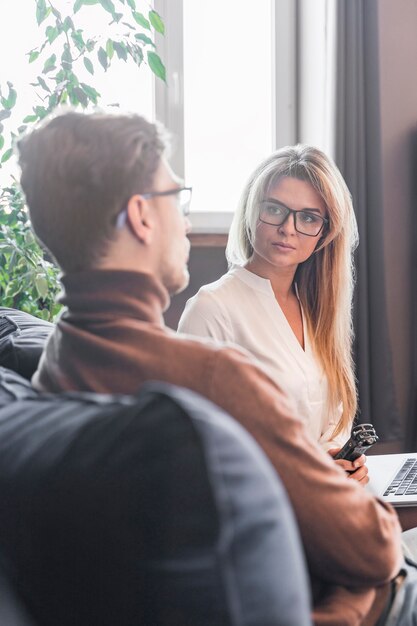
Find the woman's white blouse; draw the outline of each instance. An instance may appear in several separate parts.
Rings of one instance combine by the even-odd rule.
[[[235,267],[216,282],[202,287],[196,295],[188,301],[178,327],[180,332],[234,343],[246,349],[256,357],[283,391],[294,401],[298,417],[304,421],[310,434],[327,450],[333,447],[340,447],[347,439],[350,432],[344,432],[335,439],[331,439],[333,430],[340,418],[341,410],[336,415],[330,416],[327,406],[327,379],[312,349],[303,314],[303,326],[305,350],[299,343],[275,297],[270,281],[256,275],[242,267]]]

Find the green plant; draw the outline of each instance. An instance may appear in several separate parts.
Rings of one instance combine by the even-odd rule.
[[[99,104],[101,96],[90,80],[82,79],[82,74],[94,75],[99,65],[106,70],[116,61],[132,62],[139,67],[146,63],[157,77],[165,82],[165,68],[156,50],[153,36],[155,32],[164,34],[164,24],[160,16],[150,7],[146,14],[137,10],[136,0],[76,0],[70,3],[60,1],[60,5],[67,4],[66,11],[56,8],[57,3],[50,0],[34,0],[34,12],[42,37],[40,45],[28,52],[28,62],[40,68],[33,86],[34,100],[31,110],[6,134],[5,126],[14,121],[13,116],[18,96],[12,81],[0,86],[0,170],[13,156],[13,144],[17,137],[61,105],[66,104],[85,109]],[[31,230],[25,201],[16,178],[9,174],[10,181],[0,188],[0,299],[3,306],[12,306],[49,320],[53,319],[61,307],[54,302],[60,288],[57,269],[53,262],[38,244]],[[95,11],[105,12],[109,19],[108,31],[105,35],[98,33],[87,36],[77,22],[79,11],[96,4]],[[3,2],[2,8],[5,12],[7,2]]]

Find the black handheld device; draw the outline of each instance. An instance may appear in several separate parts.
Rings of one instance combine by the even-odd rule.
[[[352,429],[351,437],[349,439],[341,449],[334,457],[334,459],[344,459],[349,461],[353,461],[360,456],[374,444],[378,440],[378,436],[376,435],[374,427],[370,424],[359,424]]]

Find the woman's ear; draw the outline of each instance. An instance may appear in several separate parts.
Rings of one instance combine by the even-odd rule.
[[[127,223],[133,235],[137,237],[142,243],[147,245],[152,241],[153,227],[153,223],[149,203],[140,194],[136,194],[129,199],[126,210],[127,214]]]

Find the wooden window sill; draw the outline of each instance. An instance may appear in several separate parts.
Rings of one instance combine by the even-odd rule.
[[[222,248],[226,247],[228,235],[227,234],[195,233],[191,233],[187,236],[190,240],[192,247],[205,247]]]

